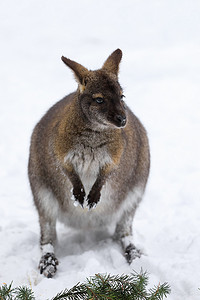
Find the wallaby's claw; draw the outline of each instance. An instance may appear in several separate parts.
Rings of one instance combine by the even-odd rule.
[[[89,209],[89,210],[96,207],[98,202],[99,202],[99,198],[101,197],[98,197],[98,195],[94,198],[90,195],[92,194],[89,194],[87,200],[88,204],[87,202],[87,205]]]
[[[88,209],[90,210],[96,208],[97,204],[98,203],[92,202],[88,202]]]

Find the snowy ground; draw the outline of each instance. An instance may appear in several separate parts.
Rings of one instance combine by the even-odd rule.
[[[196,0],[151,0],[100,0],[75,0],[71,1],[57,0],[0,0],[0,134],[1,139],[0,154],[0,284],[13,282],[13,286],[26,284],[31,286],[37,298],[42,300],[52,297],[58,292],[98,272],[115,274],[130,273],[133,269],[137,271],[146,270],[151,274],[151,284],[166,281],[171,285],[172,291],[169,299],[177,300],[200,299],[200,216],[200,134],[200,2]],[[120,81],[125,91],[127,103],[140,118],[147,129],[150,141],[152,161],[150,178],[144,199],[137,212],[134,222],[135,243],[147,254],[140,259],[135,260],[131,266],[127,265],[119,247],[108,238],[93,234],[89,236],[58,226],[60,244],[58,255],[60,263],[57,275],[52,279],[46,279],[38,273],[37,267],[40,255],[38,243],[39,239],[39,229],[36,211],[33,205],[27,177],[27,166],[29,142],[32,129],[44,112],[55,102],[76,88],[76,84],[71,73],[60,60],[61,54],[73,59],[92,69],[100,67],[109,54],[118,47],[122,49],[124,54],[121,66]]]

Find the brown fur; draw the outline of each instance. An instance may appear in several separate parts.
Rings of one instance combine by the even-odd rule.
[[[120,61],[122,56],[121,50],[117,49],[108,57],[101,70],[91,71],[69,59],[62,57],[63,62],[72,69],[79,84],[77,91],[67,96],[52,107],[44,116],[36,126],[32,135],[30,151],[29,168],[29,178],[40,221],[41,231],[41,242],[42,250],[46,244],[55,245],[56,237],[55,223],[57,218],[64,219],[70,226],[81,227],[93,226],[101,224],[108,225],[112,221],[116,223],[115,237],[122,242],[128,262],[140,255],[131,242],[127,245],[123,238],[132,235],[132,221],[137,205],[140,201],[146,185],[149,171],[149,147],[145,129],[137,118],[123,102],[122,89],[117,79]],[[40,271],[48,277],[53,276],[56,270],[57,261],[53,253],[52,262],[49,267],[46,258],[50,256],[44,251],[40,264]],[[83,207],[87,205],[90,210],[83,216],[79,207],[74,208],[71,197]],[[140,195],[135,192],[139,187]],[[72,213],[78,217],[72,218]]]

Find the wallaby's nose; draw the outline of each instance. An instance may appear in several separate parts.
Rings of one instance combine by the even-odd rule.
[[[126,125],[126,116],[118,115],[116,115],[116,120],[118,121],[120,126],[123,127]]]

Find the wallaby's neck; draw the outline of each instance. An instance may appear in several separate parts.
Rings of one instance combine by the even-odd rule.
[[[79,97],[80,94],[78,90],[77,91],[70,95],[73,97],[69,107],[67,107],[67,109],[66,113],[68,116],[68,118],[64,120],[70,127],[79,128],[80,131],[87,127],[91,126],[89,121],[86,117],[82,109]]]
[[[80,121],[82,125],[82,126],[86,128],[91,128],[92,130],[92,125],[93,125],[89,119],[88,119],[83,110],[81,104],[80,96],[80,92],[78,88],[77,91],[75,93],[74,106],[78,114],[79,117],[80,118],[75,120],[77,124],[78,122],[78,125]]]

